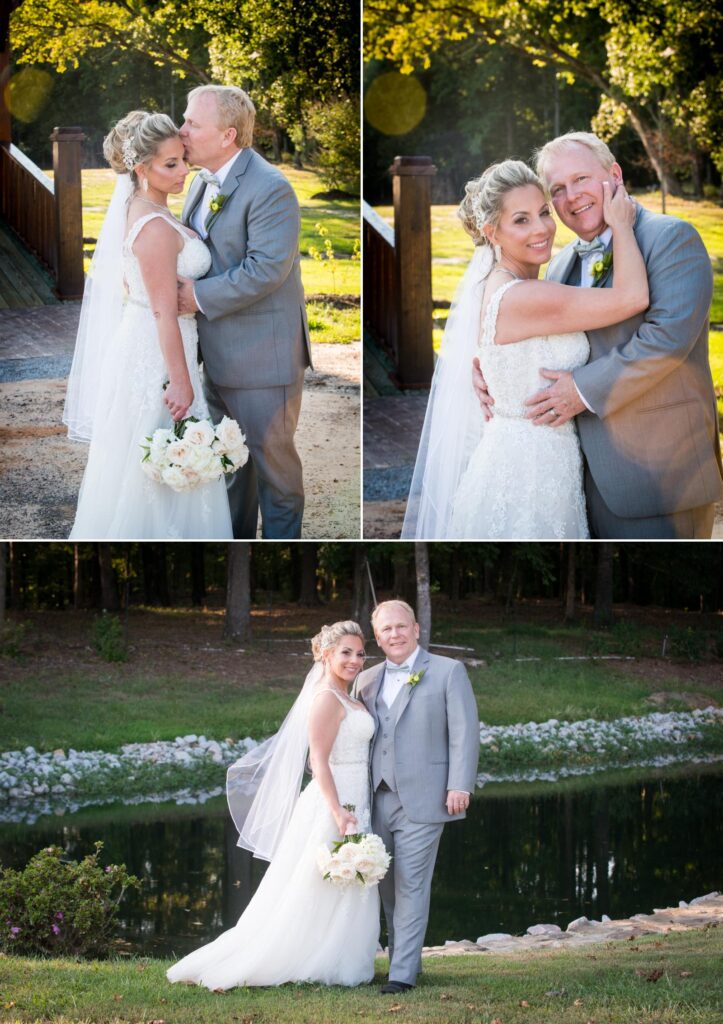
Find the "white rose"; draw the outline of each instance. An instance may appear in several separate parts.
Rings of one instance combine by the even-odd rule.
[[[249,451],[244,443],[240,447],[229,450],[226,454],[233,464],[233,472],[247,463],[249,455]]]
[[[216,478],[220,475],[221,471],[220,457],[216,455],[210,448],[206,447],[193,446],[189,450],[189,455],[186,464],[187,468],[192,469],[201,479],[206,480]]]
[[[317,855],[317,865],[322,875],[325,875],[329,870],[331,863],[331,852],[327,847],[322,845],[318,848]]]
[[[176,491],[180,491],[184,490],[189,486],[183,469],[179,466],[171,465],[162,470],[162,479],[165,484]]]
[[[355,844],[347,843],[341,846],[336,855],[339,860],[344,863],[352,863],[355,861],[357,854]]]
[[[162,476],[162,472],[159,466],[148,460],[141,462],[142,469],[150,478],[156,482],[161,482]]]
[[[227,454],[231,458],[231,452],[239,449],[244,444],[245,438],[237,422],[225,415],[214,431],[217,440],[216,449],[221,454]]]
[[[170,442],[175,438],[172,430],[164,428],[159,428],[153,434],[150,445],[150,461],[157,465],[164,463],[167,457],[167,449]]]
[[[187,423],[183,436],[185,441],[193,445],[200,446],[210,446],[214,440],[215,436],[212,425],[206,420],[201,420],[196,423]]]
[[[179,466],[184,466],[190,464],[192,454],[194,450],[184,439],[176,439],[167,445],[166,452],[166,456],[169,462]]]

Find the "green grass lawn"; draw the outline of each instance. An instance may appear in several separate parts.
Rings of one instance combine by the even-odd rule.
[[[245,645],[243,652],[220,642],[221,620],[217,614],[179,608],[171,612],[131,610],[129,620],[130,655],[125,663],[107,663],[92,649],[93,616],[79,613],[40,613],[29,619],[20,658],[0,658],[4,679],[0,700],[4,749],[20,749],[30,744],[41,750],[64,748],[113,750],[125,742],[145,742],[194,733],[217,739],[266,736],[275,731],[297,694],[306,670],[303,642],[289,646],[277,641],[311,635],[302,612],[284,611],[284,628],[275,627],[273,644],[261,640]],[[473,606],[455,614],[441,609],[435,616],[435,640],[471,648],[484,665],[469,668],[481,720],[493,725],[548,720],[612,719],[651,712],[648,695],[661,690],[676,692],[695,690],[697,676],[704,692],[723,704],[723,680],[710,661],[695,663],[658,658],[662,641],[672,622],[631,623],[628,615],[612,632],[563,628],[552,622],[501,623],[491,610]],[[634,655],[643,662],[559,661],[555,658],[599,654]],[[701,631],[707,645],[714,641],[715,624],[691,614],[681,619]],[[254,626],[259,637],[267,631],[260,612]],[[684,708],[672,697],[665,706],[674,711]]]
[[[300,204],[301,214],[300,250],[302,258],[302,280],[307,294],[360,295],[360,261],[352,258],[355,244],[359,238],[359,200],[319,200],[311,197],[325,189],[318,174],[312,170],[298,170],[283,164],[281,169],[294,188]],[[83,234],[85,239],[97,239],[115,183],[116,175],[111,169],[82,170],[83,218]],[[360,320],[358,307],[347,307],[341,310],[325,304],[313,307],[314,325],[311,329],[312,341],[345,343],[360,339]],[[310,246],[323,251],[323,241],[318,232],[318,224],[326,229],[336,257],[332,265],[327,261],[314,260],[309,255]],[[169,207],[179,218],[187,192],[194,176],[191,172],[183,195],[169,198]],[[85,265],[87,271],[93,246],[87,243]]]
[[[513,955],[473,955],[426,959],[418,988],[402,997],[380,997],[379,990],[387,960],[378,959],[375,983],[353,989],[307,984],[263,989],[235,989],[223,994],[183,985],[170,986],[164,977],[170,961],[135,959],[89,962],[6,957],[0,958],[0,1020],[10,1024],[111,1024],[162,1021],[166,1024],[337,1024],[354,1021],[363,1024],[393,1020],[401,1024],[611,1024],[718,1024],[723,988],[720,960],[723,950],[723,929],[711,929],[593,945],[577,950],[527,952]]]
[[[433,264],[432,268],[433,296],[436,301],[451,301],[472,251],[472,244],[457,218],[455,205],[433,206],[431,219]],[[711,201],[668,197],[666,212],[687,221],[696,227],[710,255],[714,274],[714,290],[710,322],[723,325],[723,211],[719,205]],[[723,433],[723,330],[712,329],[710,333],[710,359],[714,383],[718,397],[719,419]],[[648,192],[634,197],[650,212],[661,212],[661,192]],[[558,220],[553,253],[557,252],[573,239],[573,232]],[[434,347],[437,351],[441,344],[447,309],[435,309]],[[393,226],[393,211],[391,207],[378,207],[377,211],[389,224]],[[449,264],[442,260],[455,260]]]

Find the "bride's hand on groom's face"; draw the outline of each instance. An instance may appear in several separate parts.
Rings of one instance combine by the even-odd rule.
[[[531,419],[534,425],[558,427],[567,422],[586,408],[580,397],[574,382],[572,374],[568,371],[561,372],[557,371],[541,370],[541,374],[544,378],[553,381],[552,385],[537,392],[525,401],[528,411],[525,418]]]
[[[493,415],[492,407],[494,404],[494,400],[487,389],[487,385],[481,368],[479,360],[476,356],[473,360],[472,373],[473,386],[483,412],[486,423],[491,420]]]

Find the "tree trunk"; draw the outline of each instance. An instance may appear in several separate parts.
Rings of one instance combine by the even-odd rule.
[[[141,545],[145,599],[146,604],[153,606],[170,607],[170,598],[168,584],[167,559],[167,549],[164,543],[159,544],[146,542]]]
[[[610,628],[613,624],[614,619],[613,612],[613,585],[614,581],[613,564],[613,557],[614,549],[612,544],[608,542],[603,542],[596,545],[597,559],[596,584],[594,614],[593,620],[596,628]]]
[[[367,637],[371,636],[370,616],[371,606],[371,592],[366,557],[366,544],[354,544],[353,594],[353,602],[352,617],[361,627]]]
[[[237,542],[228,544],[227,567],[227,594],[224,639],[235,643],[244,642],[250,638],[251,632],[250,605],[250,567],[251,547],[250,543]]]
[[[73,606],[75,611],[80,610],[83,606],[83,590],[82,567],[78,544],[73,544]]]
[[[4,627],[5,623],[6,601],[7,563],[7,546],[5,542],[0,542],[0,632]]]
[[[204,546],[203,542],[198,542],[191,545],[191,598],[193,607],[202,607],[205,603],[206,596],[205,575],[205,567]]]
[[[567,543],[567,566],[564,621],[571,624],[575,622],[577,617],[576,604],[576,573],[577,547],[574,542]]]
[[[394,577],[393,575],[392,596],[410,602],[411,595],[410,590],[409,567],[409,553],[406,545],[400,544],[395,544],[393,556],[392,554]]]
[[[300,544],[300,564],[301,570],[299,604],[303,607],[313,607],[319,604],[317,589],[318,552],[318,544],[310,542]]]
[[[428,648],[431,635],[431,614],[429,564],[429,555],[427,542],[415,542],[415,557],[417,600],[417,618],[420,629],[419,645],[423,648]]]
[[[112,565],[110,543],[98,543],[96,547],[101,589],[101,601],[102,609],[109,612],[114,612],[118,610],[119,604],[115,574]]]

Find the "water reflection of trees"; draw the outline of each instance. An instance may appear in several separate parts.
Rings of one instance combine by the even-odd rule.
[[[580,914],[599,919],[605,912],[613,918],[672,904],[720,887],[719,851],[723,843],[723,796],[718,775],[712,774],[666,780],[662,779],[529,793],[522,796],[496,795],[492,786],[473,802],[467,823],[448,826],[443,835],[434,882],[428,942],[439,943],[448,938],[473,938],[490,931],[523,932],[531,923],[548,922],[563,926]],[[182,954],[234,925],[261,879],[266,866],[236,846],[237,834],[222,804],[214,808],[140,821],[52,822],[6,829],[0,848],[1,863],[20,867],[41,847],[58,842],[72,859],[84,856],[98,837],[104,840],[103,860],[122,862],[145,882],[141,894],[130,894],[122,903],[121,934],[135,946],[149,952]]]

